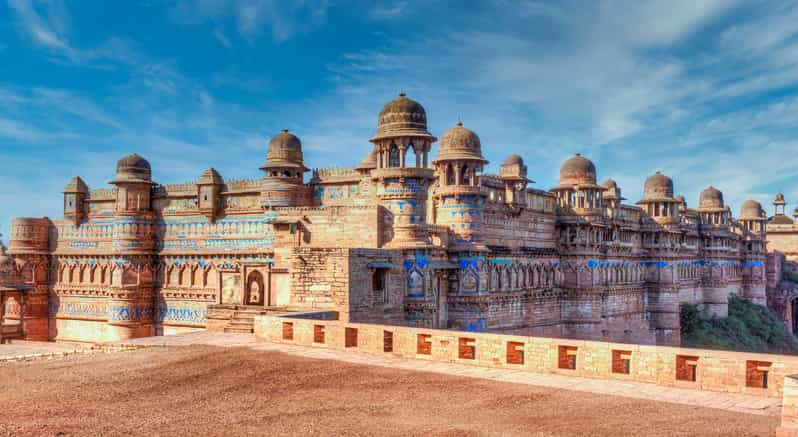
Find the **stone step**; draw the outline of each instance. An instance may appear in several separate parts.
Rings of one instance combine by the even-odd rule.
[[[250,333],[248,334],[254,333],[254,329],[250,327],[251,328],[242,328],[230,326],[228,326],[224,328],[224,332],[227,333]]]
[[[254,326],[254,322],[250,321],[232,320],[226,325],[229,326],[246,326],[250,327]]]

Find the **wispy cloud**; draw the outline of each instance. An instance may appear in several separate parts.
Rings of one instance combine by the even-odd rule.
[[[311,32],[325,23],[330,2],[326,0],[254,0],[245,2],[218,0],[184,0],[176,3],[169,14],[179,22],[189,25],[194,25],[209,21],[217,23],[213,36],[223,42],[226,38],[220,40],[219,27],[225,25],[228,20],[233,20],[236,31],[244,38],[252,40],[264,33],[271,33],[273,40],[278,43],[283,42],[298,34]]]
[[[398,18],[404,16],[408,11],[408,1],[394,1],[383,4],[377,4],[371,9],[370,14],[371,18],[378,20],[389,20]]]

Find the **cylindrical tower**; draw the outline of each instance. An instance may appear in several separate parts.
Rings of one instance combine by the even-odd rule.
[[[22,277],[27,285],[32,287],[27,300],[24,315],[23,327],[27,340],[45,341],[49,339],[49,276],[50,272],[49,239],[51,227],[51,221],[47,218],[17,218],[12,220],[9,253],[21,264],[22,272]]]
[[[387,248],[427,248],[431,246],[431,238],[426,222],[426,207],[429,185],[434,178],[434,171],[428,167],[428,156],[431,146],[437,139],[427,131],[427,119],[425,110],[419,103],[400,94],[398,98],[385,105],[379,115],[377,133],[370,140],[375,146],[377,157],[377,168],[371,172],[372,178],[377,181],[377,195],[379,203],[387,210],[382,223],[382,241]]]
[[[482,240],[482,209],[487,193],[480,185],[478,178],[486,161],[482,155],[480,138],[472,131],[464,127],[459,121],[456,126],[443,134],[440,143],[438,157],[432,162],[439,181],[434,193],[437,216],[436,223],[450,228],[454,236],[454,243],[450,247],[450,251],[488,251]]]
[[[739,219],[743,232],[744,241],[743,245],[744,263],[742,270],[743,280],[743,297],[759,305],[766,305],[766,276],[765,272],[766,250],[766,230],[767,216],[760,203],[750,198],[742,204]]]
[[[116,176],[110,183],[116,186],[117,200],[113,223],[112,246],[115,266],[112,271],[111,285],[108,289],[108,320],[107,339],[112,340],[153,335],[153,308],[154,304],[153,287],[154,255],[156,239],[156,228],[151,203],[153,185],[150,165],[147,160],[135,153],[124,157],[117,163]]]

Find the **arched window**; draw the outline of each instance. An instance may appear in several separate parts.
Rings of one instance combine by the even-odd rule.
[[[389,152],[389,167],[400,167],[400,153],[398,148],[396,145],[392,145]]]

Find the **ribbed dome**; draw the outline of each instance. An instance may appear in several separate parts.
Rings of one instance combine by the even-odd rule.
[[[673,193],[674,191],[672,179],[658,171],[654,174],[647,178],[644,184],[644,193],[643,200],[673,200]]]
[[[763,217],[763,211],[762,207],[760,203],[752,199],[747,199],[741,206],[740,215],[740,219],[759,219]]]
[[[363,159],[359,165],[354,169],[359,170],[369,170],[377,168],[377,157],[376,153],[373,148]]]
[[[221,175],[213,168],[207,168],[203,173],[198,179],[198,184],[204,185],[215,184],[219,185],[224,183]]]
[[[152,183],[150,163],[145,159],[136,153],[128,155],[119,160],[116,167],[116,179],[111,183],[128,182]]]
[[[267,163],[260,169],[279,168],[298,168],[304,171],[306,170],[303,164],[303,157],[301,141],[286,129],[284,129],[278,134],[272,137],[268,145],[267,156]]]
[[[724,204],[722,192],[716,188],[711,186],[701,192],[700,196],[699,205],[699,209],[719,209],[724,208]]]
[[[512,154],[505,160],[503,165],[522,165],[524,164],[523,160],[521,156],[517,154]]]
[[[576,155],[565,161],[561,167],[560,172],[559,181],[561,186],[586,185],[595,185],[597,179],[595,166],[593,162],[577,153]]]
[[[436,161],[445,160],[464,160],[462,159],[485,161],[482,155],[481,148],[481,143],[477,134],[463,126],[459,121],[454,128],[450,129],[443,134],[440,140],[439,152]]]
[[[377,133],[372,139],[372,141],[384,138],[389,138],[405,136],[421,136],[429,138],[433,142],[435,138],[427,131],[427,119],[426,112],[422,105],[415,101],[407,97],[404,93],[400,93],[399,97],[385,105],[380,112],[378,119]]]
[[[65,187],[63,193],[88,193],[89,190],[87,185],[81,178],[76,176],[71,179],[70,181]]]

